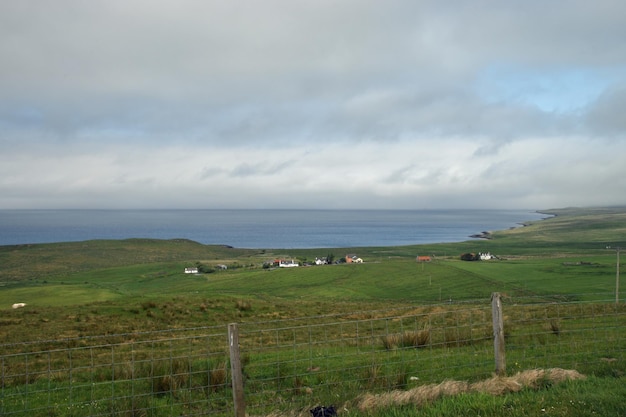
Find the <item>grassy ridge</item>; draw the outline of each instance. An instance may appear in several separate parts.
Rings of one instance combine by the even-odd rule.
[[[239,249],[218,245],[204,245],[185,239],[159,240],[150,239],[129,239],[125,240],[99,240],[46,244],[33,244],[0,246],[0,282],[20,281],[42,279],[49,277],[68,276],[73,274],[105,268],[174,261],[235,259],[248,257],[259,251]]]

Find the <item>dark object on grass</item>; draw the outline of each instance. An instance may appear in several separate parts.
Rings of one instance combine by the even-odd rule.
[[[322,406],[318,406],[310,410],[311,413],[313,417],[330,417],[337,416],[337,414],[334,406],[330,405],[332,406],[326,407]]]
[[[465,253],[460,256],[460,258],[461,260],[466,261],[475,261],[480,260],[480,256],[478,254],[472,253]]]

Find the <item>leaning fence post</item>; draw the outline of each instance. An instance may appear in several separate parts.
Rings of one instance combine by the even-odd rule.
[[[493,328],[494,338],[494,349],[496,370],[495,371],[498,376],[504,375],[506,371],[505,346],[502,306],[500,293],[492,293],[492,299],[491,297],[492,305]]]
[[[237,323],[232,323],[228,325],[228,332],[230,355],[232,382],[235,417],[245,417],[245,401],[243,387],[243,379],[239,347],[239,337]]]

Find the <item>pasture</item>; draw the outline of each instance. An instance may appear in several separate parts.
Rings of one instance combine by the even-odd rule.
[[[615,300],[616,252],[605,247],[626,245],[626,209],[620,208],[550,210],[547,214],[557,215],[516,229],[493,232],[489,239],[442,244],[389,247],[288,250],[250,250],[200,244],[184,240],[159,241],[140,239],[0,247],[0,336],[4,339],[3,356],[21,343],[63,339],[84,339],[106,335],[160,331],[222,325],[235,321],[254,330],[260,322],[276,320],[305,320],[309,317],[333,316],[418,307],[425,310],[446,304],[452,309],[479,305],[495,291],[518,303],[569,302],[610,306]],[[480,394],[463,394],[455,400],[445,399],[434,404],[430,410],[447,410],[446,415],[463,415],[452,411],[466,407],[498,410],[486,415],[498,415],[511,404],[511,415],[522,415],[524,396],[535,402],[534,393],[525,391],[515,398],[487,400]],[[585,362],[585,370],[596,375],[587,384],[617,393],[613,384],[623,380],[623,348],[619,344],[611,357],[617,360],[608,372]],[[331,253],[337,258],[349,253],[357,253],[365,263],[279,268],[269,268],[263,265],[276,258],[294,258],[304,263]],[[346,384],[354,380],[370,380],[374,371],[386,382],[373,390],[394,388],[388,382],[397,378],[397,370],[384,375],[386,351],[382,345],[378,365],[355,363],[356,375],[346,374]],[[478,341],[456,346],[454,362],[490,351],[489,331],[486,336],[481,322]],[[445,378],[469,379],[488,376],[490,364],[488,358],[482,371],[460,366]],[[488,252],[498,255],[497,261],[461,262],[460,255],[466,252]],[[184,268],[199,264],[210,266],[225,264],[229,269],[203,274],[183,274]],[[454,359],[439,353],[451,348],[444,329],[439,337],[433,328],[433,338],[441,337],[443,350],[433,349],[442,367]],[[370,415],[412,415],[405,407],[370,412]],[[576,381],[554,391],[576,392],[587,382]],[[538,365],[535,360],[520,356],[519,364],[525,369]],[[551,320],[538,319],[532,325],[542,333]],[[415,263],[416,255],[430,255],[432,262]],[[562,415],[575,415],[575,407],[564,404]],[[365,385],[355,382],[352,396],[357,397]],[[520,322],[516,331],[523,336],[530,331]],[[609,410],[623,411],[606,398]],[[281,384],[296,385],[302,382],[280,379]],[[11,304],[25,302],[25,308],[11,309]],[[201,366],[222,367],[222,360]],[[581,346],[586,336],[570,340]],[[341,377],[332,375],[333,382],[341,385]],[[348,357],[338,356],[337,361],[344,364]],[[273,372],[267,368],[261,368],[260,373]],[[428,381],[437,382],[437,374]],[[592,390],[589,395],[602,395]]]

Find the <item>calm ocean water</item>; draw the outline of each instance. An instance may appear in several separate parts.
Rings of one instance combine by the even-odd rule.
[[[403,245],[460,241],[469,240],[471,235],[485,231],[502,230],[517,226],[522,222],[541,219],[547,216],[528,210],[301,210],[0,210],[0,245],[80,241],[96,239],[154,238],[163,239],[184,238],[207,244],[223,244],[241,248],[314,248]]]

